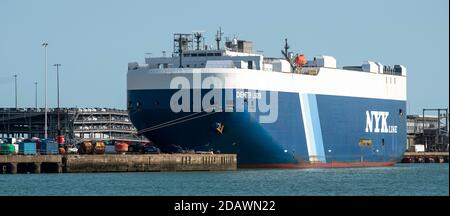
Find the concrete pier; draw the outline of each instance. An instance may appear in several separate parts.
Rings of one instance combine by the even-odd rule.
[[[153,155],[147,154],[141,155],[67,155],[65,166],[66,172],[72,173],[73,172],[138,172],[161,171],[216,171],[237,170],[237,162],[236,155],[222,154],[213,155],[191,154],[155,154]]]
[[[0,173],[8,173],[12,174],[19,173],[42,173],[40,172],[49,173],[58,173],[58,170],[53,168],[62,165],[62,155],[41,155],[37,156],[31,155],[0,155]],[[43,164],[53,164],[50,166],[43,166]]]
[[[130,154],[128,155],[38,155],[34,156],[26,155],[0,155],[0,173],[8,173],[12,174],[19,173],[62,173],[60,172],[73,173],[104,172],[142,172],[175,171],[220,171],[237,170],[237,160],[236,155],[228,154],[141,154]]]

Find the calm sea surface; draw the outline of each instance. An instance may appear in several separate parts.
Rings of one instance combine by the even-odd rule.
[[[449,196],[449,164],[399,164],[393,167],[373,168],[319,169],[246,169],[228,172],[166,172],[144,173],[107,173],[85,174],[30,174],[0,175],[0,195],[444,195]]]

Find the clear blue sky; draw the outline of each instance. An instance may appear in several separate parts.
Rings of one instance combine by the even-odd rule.
[[[254,41],[254,50],[263,50],[266,55],[279,56],[285,36],[289,39],[293,51],[304,53],[308,56],[323,54],[335,56],[339,66],[360,64],[365,60],[375,60],[385,64],[404,64],[408,70],[408,106],[411,113],[421,113],[422,108],[434,108],[449,107],[449,0],[418,1],[414,0],[383,0],[261,1],[228,0],[224,1],[147,1],[129,0],[125,1],[59,0],[0,0],[0,107],[14,107],[14,74],[18,74],[19,107],[34,107],[34,81],[39,82],[39,104],[43,107],[44,77],[44,51],[40,44],[45,41],[50,44],[48,48],[48,99],[50,107],[56,106],[56,73],[53,63],[62,63],[60,82],[61,86],[61,105],[65,107],[126,107],[126,75],[128,62],[136,61],[143,62],[146,53],[160,55],[162,50],[173,51],[172,34],[176,32],[190,32],[194,30],[206,30],[207,41],[212,45],[215,31],[221,26],[226,35]]]

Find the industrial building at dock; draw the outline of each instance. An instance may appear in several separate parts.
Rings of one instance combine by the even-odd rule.
[[[93,140],[112,141],[117,140],[129,142],[149,142],[146,138],[137,134],[137,131],[129,120],[127,110],[108,108],[62,108],[58,110],[57,108],[50,108],[48,111],[48,138],[56,138],[58,134],[58,114],[60,124],[61,132],[65,137],[65,143],[72,144]],[[0,138],[6,138],[10,137],[21,138],[44,137],[44,108],[0,108]]]

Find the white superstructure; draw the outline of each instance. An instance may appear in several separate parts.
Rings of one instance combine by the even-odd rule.
[[[222,80],[221,86],[226,89],[247,89],[321,94],[326,95],[335,95],[368,98],[373,98],[399,100],[406,100],[406,68],[400,64],[390,67],[374,61],[366,61],[358,66],[346,66],[338,69],[336,59],[331,56],[316,56],[300,67],[293,62],[293,54],[289,53],[289,58],[269,58],[262,55],[251,53],[251,42],[233,39],[222,49],[213,50],[203,49],[195,50],[189,49],[188,45],[184,44],[185,48],[169,57],[154,57],[145,59],[145,64],[129,63],[128,68],[128,90],[161,89],[168,89],[173,76],[183,76],[195,85],[194,78],[200,76],[202,80],[212,76]],[[201,88],[201,86],[190,86],[194,88]],[[182,41],[183,37],[178,39]]]

